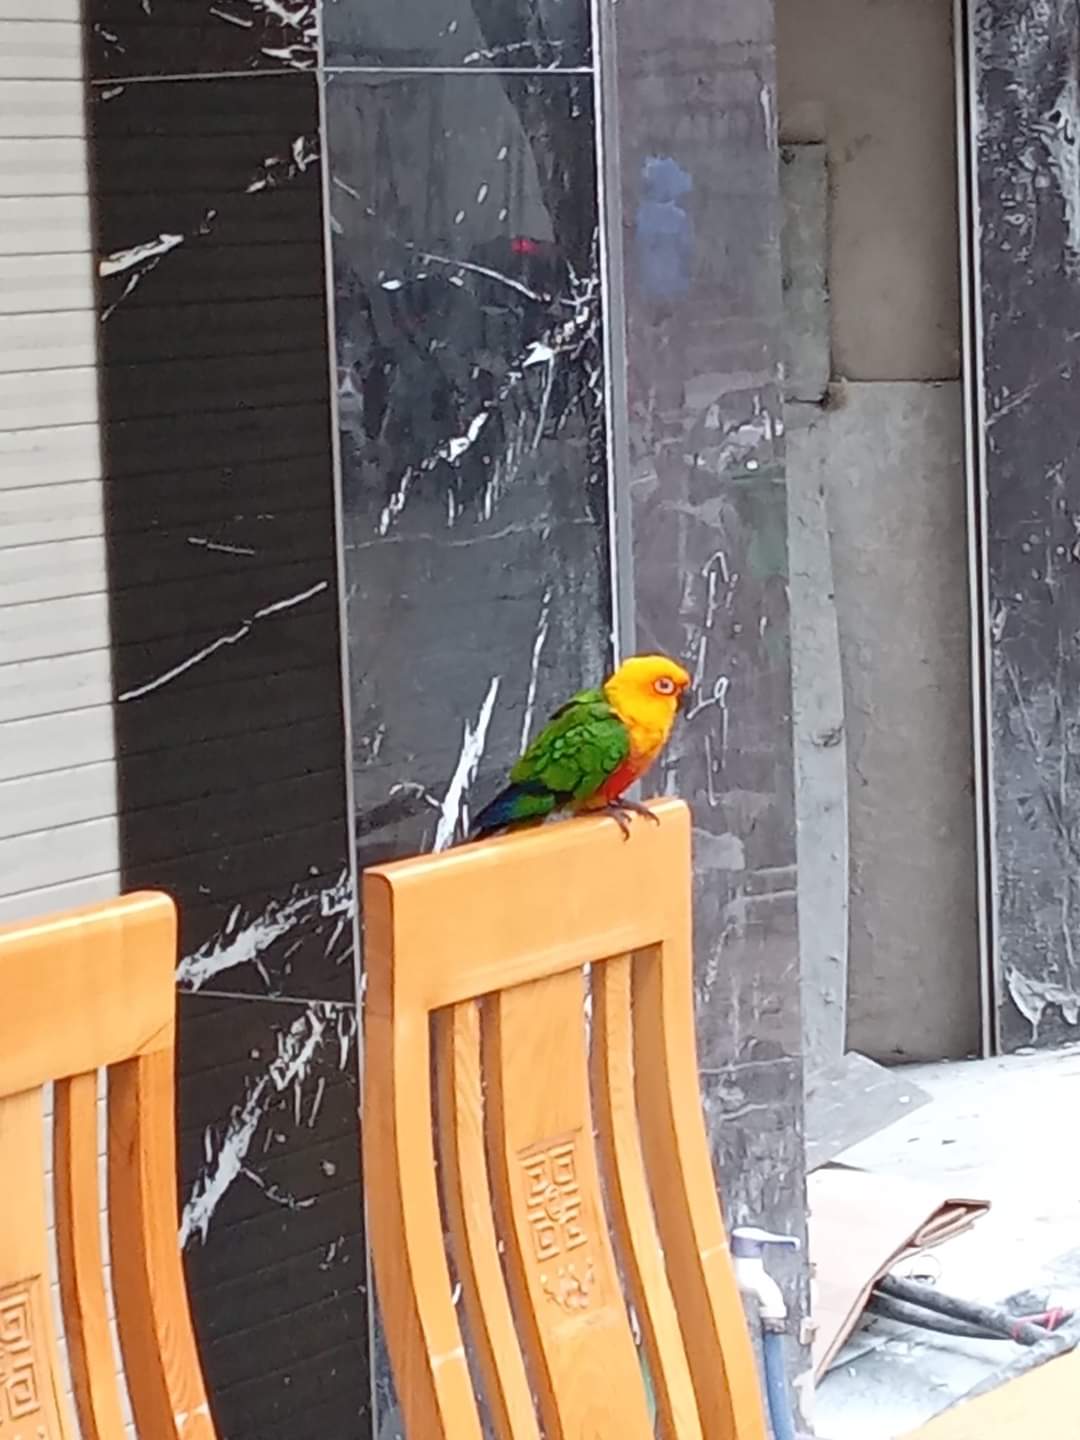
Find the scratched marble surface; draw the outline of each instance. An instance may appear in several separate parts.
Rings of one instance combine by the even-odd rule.
[[[368,0],[325,0],[324,13],[327,64],[334,66],[362,64],[386,67],[454,67],[467,68],[560,69],[588,67],[591,60],[591,17],[589,0],[399,0],[393,5],[374,5]]]
[[[89,59],[94,78],[202,75],[254,71],[315,69],[318,47],[318,0],[87,0],[86,16]]]
[[[296,0],[90,0],[118,746],[127,880],[170,887],[185,902],[181,984],[182,1239],[223,1440],[280,1440],[364,1430],[367,1385],[355,1093],[354,910],[344,826],[355,820],[359,863],[450,844],[543,714],[606,667],[611,653],[610,529],[593,90],[580,5],[389,7],[366,33],[359,5],[327,3],[326,135],[330,212],[322,215],[317,77],[313,5]],[[681,0],[662,8],[618,6],[628,325],[626,334],[638,643],[684,656],[696,675],[692,715],[658,782],[693,801],[698,855],[698,998],[705,1105],[730,1215],[790,1229],[801,1220],[800,1121],[781,432],[776,381],[779,303],[769,7],[742,0],[723,8]],[[344,814],[323,219],[331,233],[355,817]],[[417,15],[435,15],[416,74],[348,68],[400,58]],[[377,1360],[380,1426],[394,1423],[385,1365]],[[793,1265],[783,1277],[800,1314],[805,1271]],[[128,78],[202,77],[145,86]],[[515,54],[532,72],[503,74]]]
[[[779,384],[781,296],[772,6],[750,0],[717,7],[708,0],[676,0],[662,7],[621,5],[615,8],[633,546],[637,642],[685,657],[694,677],[691,711],[665,756],[662,786],[692,803],[695,831],[695,982],[702,1088],[716,1168],[730,1223],[752,1222],[805,1239],[800,1012],[795,895],[795,849],[783,426]],[[805,1257],[777,1266],[796,1322],[808,1311]],[[793,1339],[791,1374],[806,1377],[807,1359]]]
[[[612,654],[606,430],[592,78],[574,74],[365,74],[333,69],[327,78],[327,118],[355,814],[358,865],[450,845],[496,786],[537,723],[571,692],[600,678]],[[382,1333],[376,1326],[373,1360],[376,1432],[387,1440],[401,1431]],[[427,36],[446,64],[456,58],[432,24]],[[331,60],[343,54],[333,13],[328,11]],[[406,33],[386,11],[386,43]],[[372,10],[340,5],[354,21]]]
[[[110,564],[115,581],[111,601],[126,882],[165,883],[182,902],[181,986],[345,1000],[354,998],[352,895],[346,844],[326,302],[323,289],[315,77],[285,75],[94,87],[91,114],[95,167]],[[148,165],[160,175],[154,190],[144,191]]]
[[[147,70],[129,82],[96,53],[89,110],[98,280],[101,397],[121,861],[125,888],[162,887],[180,902],[179,1094],[181,1239],[211,1404],[221,1440],[290,1440],[362,1433],[370,1423],[365,1265],[358,1137],[354,887],[350,867],[340,649],[329,348],[316,76],[255,72],[231,46],[244,35],[204,7],[153,2],[111,10],[129,62]],[[186,80],[160,74],[197,65],[203,73]]]
[[[189,1180],[183,1193],[180,1232],[201,1350],[221,1436],[254,1435],[262,1440],[364,1434],[369,1407],[363,1319],[367,1286],[363,1237],[356,1226],[362,1203],[357,1163],[357,1024],[355,1007],[327,1002],[280,1002],[183,995],[179,1015],[181,1165]]]
[[[596,194],[592,142],[591,82],[573,75],[332,75],[327,94],[354,783],[360,865],[395,854],[443,848],[461,834],[468,812],[489,795],[537,722],[585,681],[596,683],[610,655],[607,487]]]
[[[995,900],[999,971],[998,1014],[1003,1048],[1057,1044],[1080,1037],[1080,777],[1075,716],[1080,705],[1080,660],[1076,640],[1080,612],[1076,584],[1080,519],[1076,386],[1080,336],[1080,85],[1080,17],[1074,5],[1058,0],[1034,7],[1007,0],[979,0],[972,11],[978,101],[976,134],[986,435],[985,480],[988,556],[986,632],[990,643],[991,783],[994,804]]]

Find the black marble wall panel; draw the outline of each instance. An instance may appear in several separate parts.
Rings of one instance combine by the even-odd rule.
[[[473,798],[493,789],[538,719],[587,680],[594,684],[610,658],[610,585],[598,243],[591,76],[422,74],[334,72],[327,90],[355,793],[360,864],[451,843]]]
[[[181,1170],[194,1181],[186,1186],[180,1227],[200,1344],[220,1436],[259,1436],[261,1440],[320,1440],[327,1435],[362,1436],[370,1423],[366,1330],[360,1298],[366,1291],[366,1257],[356,1219],[363,1206],[357,1163],[357,1020],[354,1006],[314,1001],[237,1000],[202,994],[181,995],[179,1107]]]
[[[984,623],[989,645],[994,908],[1000,1040],[1007,1051],[1028,1044],[1051,1045],[1080,1038],[1080,655],[1080,570],[1080,453],[1077,445],[1080,363],[1080,197],[1076,179],[1080,153],[1080,13],[1064,0],[1032,8],[1015,0],[977,0],[972,9],[976,94],[975,130],[985,443],[983,480],[988,563]]]
[[[354,895],[349,856],[327,307],[317,77],[299,73],[315,61],[315,6],[90,0],[87,20],[93,79],[89,107],[100,303],[101,389],[123,884],[165,888],[181,907],[179,1108],[182,1240],[208,1386],[221,1440],[364,1434],[370,1419],[365,1265],[357,1131]]]
[[[88,51],[93,78],[140,77],[223,74],[233,72],[315,68],[318,50],[318,0],[87,0]]]
[[[537,722],[573,691],[600,678],[612,658],[610,547],[599,228],[589,8],[582,0],[375,5],[342,0],[325,6],[328,71],[326,101],[337,347],[353,770],[358,865],[449,845],[500,780]],[[376,1422],[380,1437],[401,1433],[382,1335],[375,1330]]]
[[[693,703],[664,760],[664,785],[692,802],[695,823],[696,991],[702,1086],[717,1169],[730,1223],[756,1223],[805,1238],[800,1008],[795,909],[795,865],[782,405],[778,384],[781,310],[772,6],[764,0],[674,0],[665,6],[615,6],[618,160],[621,176],[634,596],[638,645],[684,656],[694,675]],[[776,1261],[796,1323],[807,1311],[805,1255]],[[793,1339],[792,1374],[805,1373],[808,1361]]]
[[[400,0],[394,5],[373,4],[371,0],[325,0],[326,59],[330,66],[506,68],[536,70],[589,67],[592,50],[590,0]]]

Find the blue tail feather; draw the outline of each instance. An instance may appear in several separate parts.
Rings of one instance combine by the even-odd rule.
[[[544,818],[555,810],[559,799],[546,787],[535,782],[508,785],[473,818],[469,838],[481,838],[513,824],[528,820]]]

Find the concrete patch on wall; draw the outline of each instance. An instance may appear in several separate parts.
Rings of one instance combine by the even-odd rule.
[[[826,419],[816,406],[787,404],[788,532],[797,830],[799,943],[805,1068],[809,1075],[840,1059],[846,1049],[849,848],[848,844],[847,761],[840,651],[820,428]]]
[[[782,248],[784,303],[784,373],[785,397],[789,400],[818,402],[825,396],[830,378],[830,342],[827,267],[828,174],[826,145],[820,144],[784,145],[781,150],[780,183],[783,212]]]
[[[967,575],[964,564],[964,504],[961,395],[958,383],[844,385],[833,408],[821,412],[794,441],[801,460],[792,473],[819,476],[828,506],[844,684],[851,856],[848,1044],[878,1059],[962,1056],[978,1046],[979,966],[976,919],[972,755],[969,692]]]
[[[952,7],[937,0],[823,0],[777,0],[778,92],[782,141],[828,138],[830,205],[829,285],[832,299],[833,373],[858,380],[943,379],[959,375],[959,299],[952,26]]]
[[[846,755],[839,642],[824,482],[814,443],[805,444],[809,428],[817,418],[830,381],[830,325],[827,280],[828,206],[826,146],[815,142],[782,147],[780,178],[783,222],[781,249],[784,299],[785,372],[784,376],[788,509],[788,547],[798,866],[797,897],[804,1056],[807,1077],[843,1057],[846,1042],[848,899],[848,832]]]

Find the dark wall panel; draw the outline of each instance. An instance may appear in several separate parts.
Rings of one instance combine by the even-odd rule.
[[[184,904],[182,950],[189,957],[214,939],[223,906],[242,908],[233,928],[292,898],[292,888],[334,887],[347,868],[335,523],[316,80],[290,75],[95,86],[92,107],[97,234],[101,254],[103,432],[108,476],[109,559],[125,872],[132,883],[174,883]],[[269,982],[250,966],[221,968],[218,984],[346,1001],[354,997],[350,926],[335,945]],[[304,165],[275,173],[276,156],[304,155]],[[301,707],[309,721],[301,736],[294,729]]]
[[[317,76],[300,73],[314,63],[314,6],[290,5],[288,25],[272,7],[90,0],[90,125],[100,290],[101,385],[122,860],[124,886],[161,886],[181,903],[179,1108],[182,1236],[204,1366],[222,1440],[363,1435],[369,1422],[366,1289],[357,1125],[354,899],[349,857],[327,306]]]
[[[355,1008],[338,1004],[235,999],[183,993],[180,1016],[180,1154],[186,1185],[181,1229],[200,1347],[220,1436],[283,1440],[323,1440],[324,1436],[359,1437],[368,1432],[367,1332],[362,1302],[366,1284],[365,1246],[356,1220],[363,1206],[357,1164],[357,1030]]]
[[[1080,696],[1080,569],[1080,449],[1077,442],[1080,392],[1080,201],[1077,189],[1080,43],[1080,11],[1068,0],[1033,7],[1018,0],[977,0],[972,9],[976,95],[975,154],[982,333],[982,401],[985,429],[984,496],[988,561],[984,623],[989,645],[993,883],[1000,1039],[1006,1051],[1033,1043],[1047,1045],[1080,1039],[1080,769],[1078,763]]]
[[[513,68],[536,71],[589,66],[592,49],[590,0],[398,0],[393,6],[365,0],[328,0],[325,9],[327,63],[332,66],[424,67]]]
[[[317,58],[318,0],[152,0],[88,0],[89,51],[94,78],[198,75],[232,72],[314,69]]]
[[[335,298],[354,784],[359,864],[445,846],[462,833],[468,815],[493,792],[527,736],[571,692],[602,677],[612,655],[610,541],[599,217],[592,76],[589,63],[589,8],[584,0],[510,0],[377,6],[345,0],[327,7],[327,137]],[[377,1433],[389,1440],[400,1432],[385,1352],[376,1334]],[[426,67],[419,74],[384,68],[388,62]]]
[[[587,0],[404,0],[389,6],[339,0],[324,5],[328,70],[317,74],[315,4],[254,5],[238,0],[90,0],[109,528],[125,880],[170,888],[184,904],[180,1100],[184,1236],[203,1353],[223,1440],[369,1434],[366,1307],[355,1120],[354,902],[346,830],[354,822],[361,864],[450,843],[546,713],[609,665],[613,641],[608,426],[592,40]],[[624,180],[627,371],[612,378],[629,391],[634,570],[619,579],[636,604],[638,644],[684,656],[695,671],[695,706],[661,780],[694,803],[698,862],[698,988],[705,1102],[730,1216],[798,1230],[801,1220],[801,1122],[781,452],[776,383],[779,314],[770,8],[679,0],[661,8],[619,6],[619,104],[612,133]],[[323,226],[331,235],[346,594],[337,595]],[[346,815],[338,605],[347,610],[355,815]],[[391,1386],[379,1364],[382,1433],[394,1434]],[[784,1279],[801,1314],[803,1270],[793,1264]],[[325,148],[331,214],[322,215],[320,168]],[[319,137],[318,84],[325,83],[326,134]]]
[[[333,73],[328,80],[328,118],[355,782],[360,863],[447,844],[459,832],[466,808],[492,790],[535,723],[584,682],[596,683],[611,653],[605,422],[591,76],[450,74]]]
[[[615,14],[626,319],[625,330],[637,643],[687,656],[694,677],[693,702],[664,759],[665,785],[693,806],[695,859],[695,982],[702,1092],[729,1225],[751,1223],[803,1237],[805,1229],[800,993],[797,944],[783,407],[779,384],[781,299],[773,14],[769,0],[674,0],[664,5],[618,5]],[[806,1258],[777,1254],[775,1264],[795,1318],[808,1313]],[[798,1375],[809,1363],[792,1338],[791,1374]]]

